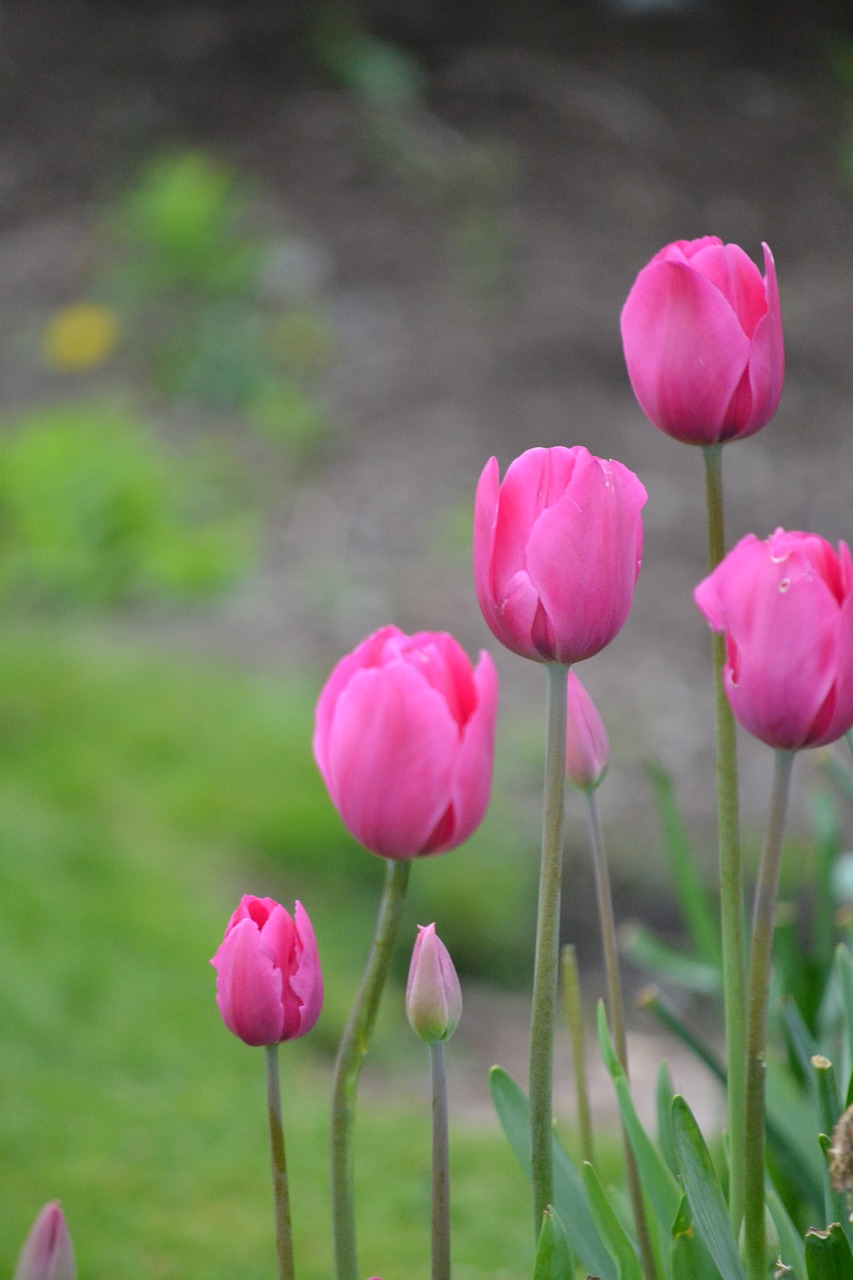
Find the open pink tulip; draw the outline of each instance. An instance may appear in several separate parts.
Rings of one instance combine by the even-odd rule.
[[[608,766],[609,754],[608,737],[602,720],[591,698],[574,671],[570,671],[568,677],[567,710],[566,771],[570,782],[580,790],[587,791],[597,788],[603,778]]]
[[[457,973],[447,949],[437,935],[434,923],[425,927],[419,926],[410,964],[406,993],[406,1011],[409,1022],[416,1034],[428,1044],[449,1039],[457,1027],[462,1011],[462,996]]]
[[[735,716],[746,730],[772,747],[785,750],[826,745],[853,728],[853,578],[850,551],[843,541],[837,551],[819,535],[785,531],[779,528],[766,542],[747,534],[695,590],[695,602],[713,629],[725,633],[727,658],[724,670],[725,688]]]
[[[318,767],[345,826],[367,849],[386,858],[403,859],[446,851],[462,843],[480,823],[487,809],[492,777],[498,677],[492,659],[483,651],[475,669],[452,635],[425,631],[409,637],[391,625],[372,634],[336,665],[319,696],[313,745]]]
[[[475,501],[473,562],[476,591],[484,618],[497,639],[513,652],[534,660],[570,664],[595,655],[615,637],[627,618],[641,561],[642,545],[641,509],[648,495],[632,471],[618,462],[599,459],[581,447],[532,448],[513,461],[501,483],[496,458],[490,460],[480,477]]]
[[[44,1206],[38,1215],[22,1248],[13,1280],[75,1280],[77,1272],[70,1236],[62,1210],[57,1201],[52,1201]]]
[[[663,248],[639,274],[622,311],[621,328],[628,373],[639,404],[650,421],[663,432],[687,444],[710,445],[749,436],[767,423],[778,406],[784,378],[784,353],[780,306],[773,256],[764,244],[765,277],[738,245],[724,243],[714,236],[690,241],[678,241]]]
[[[227,1027],[244,1042],[253,1046],[268,1046],[304,1035],[313,1027],[319,1015],[323,999],[323,983],[313,928],[305,910],[297,900],[293,917],[273,899],[244,895],[227,926],[223,940],[211,962],[217,972],[216,997],[220,1013]]]

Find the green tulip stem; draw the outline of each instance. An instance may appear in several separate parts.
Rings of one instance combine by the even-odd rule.
[[[606,848],[594,788],[584,792],[587,821],[594,866],[597,902],[608,993],[608,1011],[617,1055],[627,1078],[629,1074],[627,1043],[615,920]],[[656,1271],[637,1164],[627,1134],[623,1125],[623,1136],[629,1192],[642,1267],[645,1280],[655,1280]]]
[[[354,1128],[358,1082],[388,975],[401,918],[411,867],[411,861],[387,859],[386,876],[373,939],[361,983],[340,1043],[333,1078],[330,1161],[331,1167],[332,1216],[336,1280],[359,1280],[355,1217],[354,1160]]]
[[[546,740],[542,842],[530,1034],[529,1087],[532,1183],[535,1239],[539,1238],[543,1213],[553,1203],[552,1104],[553,1051],[558,979],[562,857],[565,798],[565,769],[568,673],[565,664],[546,664],[547,685]]]
[[[278,1044],[265,1046],[268,1120],[269,1124],[276,1240],[278,1263],[278,1280],[295,1280],[291,1218],[282,1119],[281,1098],[278,1067]]]
[[[727,1094],[728,1143],[730,1154],[729,1215],[737,1236],[743,1215],[746,1083],[746,964],[744,895],[739,823],[739,804],[735,724],[722,681],[726,642],[722,633],[712,632],[712,648],[717,756],[717,802],[724,1006],[728,1087]],[[706,482],[708,559],[709,571],[717,567],[725,553],[722,478],[722,445],[703,446]]]
[[[794,752],[778,750],[776,756],[769,819],[760,863],[753,910],[748,993],[744,1209],[745,1258],[749,1280],[766,1280],[767,1272],[764,1207],[765,1203],[765,1044],[775,915],[783,837]]]
[[[444,1041],[437,1041],[429,1045],[432,1092],[432,1213],[431,1236],[431,1280],[450,1280],[451,1272],[450,1249],[449,1173],[448,1117]]]

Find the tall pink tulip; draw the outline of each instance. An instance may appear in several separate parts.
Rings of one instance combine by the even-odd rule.
[[[297,900],[293,917],[273,899],[244,895],[226,927],[224,938],[211,962],[217,972],[216,997],[220,1013],[227,1027],[244,1042],[253,1046],[268,1046],[305,1035],[314,1025],[319,1015],[323,999],[323,984],[313,927],[303,906]]]
[[[386,858],[403,859],[446,851],[462,843],[480,823],[487,809],[492,777],[498,677],[492,659],[483,651],[475,669],[455,639],[447,633],[422,632],[409,637],[391,625],[373,633],[335,666],[318,699],[313,746],[318,767],[345,826],[367,849]]]
[[[618,462],[593,457],[584,447],[532,448],[513,461],[501,483],[497,460],[492,457],[481,475],[476,494],[474,525],[474,576],[477,595],[484,618],[498,640],[514,652],[537,661],[569,664],[595,655],[615,637],[627,618],[641,561],[642,545],[641,509],[648,495],[632,471]]]
[[[779,529],[765,542],[750,534],[743,538],[694,592],[696,603],[712,628],[725,634],[727,658],[724,670],[724,686],[735,716],[747,731],[774,748],[785,750],[820,746],[834,741],[853,727],[853,573],[848,545],[842,542],[837,551],[819,535]]]
[[[773,255],[764,244],[765,277],[741,248],[710,236],[690,241],[678,241],[663,248],[639,274],[623,308],[621,326],[627,370],[638,402],[650,421],[663,432],[683,442],[705,446],[746,437],[766,425],[778,406],[784,378],[784,349],[779,298]]]
[[[21,1251],[13,1280],[75,1280],[77,1272],[70,1236],[62,1210],[58,1201],[52,1201],[45,1205],[38,1215],[29,1233]]]

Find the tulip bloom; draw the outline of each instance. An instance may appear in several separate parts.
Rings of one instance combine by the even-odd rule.
[[[570,671],[568,676],[567,709],[566,770],[570,782],[577,788],[584,791],[591,791],[598,787],[603,778],[609,764],[609,745],[606,730],[599,714],[591,698],[574,671]]]
[[[457,973],[447,949],[437,936],[434,923],[425,927],[419,926],[411,960],[406,992],[406,1011],[409,1022],[416,1034],[428,1044],[449,1039],[457,1027],[462,1012],[462,996]]]
[[[69,1233],[61,1207],[56,1200],[45,1205],[37,1217],[28,1235],[21,1252],[13,1280],[75,1280],[77,1271]]]
[[[313,1027],[319,1015],[323,999],[323,984],[314,932],[307,913],[297,900],[293,917],[273,899],[244,895],[229,922],[222,942],[211,962],[217,972],[216,997],[220,1013],[227,1027],[244,1042],[253,1046],[267,1046],[304,1035]]]
[[[784,376],[784,354],[780,305],[773,256],[764,244],[765,277],[741,248],[712,236],[690,241],[678,241],[663,248],[639,274],[622,311],[621,326],[625,357],[630,380],[639,404],[650,421],[663,432],[683,442],[707,446],[752,435],[769,421],[779,404]]]
[[[349,832],[371,852],[394,860],[447,851],[463,842],[482,821],[488,802],[492,776],[498,677],[492,659],[483,651],[475,669],[452,635],[425,631],[411,637],[388,625],[364,640],[335,666],[318,699],[313,745],[315,757],[331,798]]]
[[[779,529],[766,542],[747,534],[695,590],[696,604],[713,629],[725,633],[727,658],[724,669],[724,684],[733,712],[743,728],[773,748],[788,750],[829,744],[853,728],[853,574],[850,551],[843,541],[837,551],[818,535]]]
[[[569,664],[595,655],[615,637],[627,618],[641,561],[642,545],[641,511],[647,492],[634,473],[620,463],[596,458],[581,446],[530,449],[513,461],[501,483],[496,458],[490,460],[480,477],[475,501],[473,562],[476,591],[483,616],[497,639],[513,652],[537,661]]]

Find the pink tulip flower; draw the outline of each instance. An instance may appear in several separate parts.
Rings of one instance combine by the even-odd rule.
[[[77,1272],[70,1236],[62,1210],[57,1201],[52,1201],[44,1206],[38,1215],[23,1246],[13,1280],[75,1280]]]
[[[642,547],[641,511],[647,492],[634,473],[620,463],[594,457],[583,446],[530,449],[513,461],[501,483],[496,458],[490,460],[480,477],[475,500],[473,561],[476,591],[483,616],[497,639],[513,652],[538,661],[570,664],[595,655],[615,637],[627,618],[641,561]]]
[[[779,529],[766,542],[747,534],[695,590],[696,603],[713,630],[725,633],[727,657],[724,669],[724,683],[733,712],[743,728],[772,747],[785,750],[826,745],[853,728],[853,579],[850,551],[843,541],[837,551],[818,535]]]
[[[650,421],[663,432],[688,444],[711,445],[752,435],[769,421],[779,404],[784,376],[784,349],[779,298],[773,256],[764,244],[765,277],[738,245],[724,243],[714,236],[677,242],[664,247],[639,274],[622,311],[621,326],[625,357],[630,380],[639,404]]]
[[[434,923],[425,927],[419,926],[410,964],[405,1001],[408,1020],[416,1034],[428,1044],[449,1039],[458,1025],[462,1010],[462,997],[458,976],[448,951],[437,935]]]
[[[254,1046],[268,1046],[305,1035],[313,1027],[319,1015],[323,999],[323,983],[313,928],[305,910],[297,900],[293,917],[273,899],[244,895],[227,926],[223,940],[211,962],[217,972],[216,997],[220,1013],[227,1027],[245,1043]]]
[[[475,669],[455,639],[447,633],[422,632],[409,637],[391,625],[372,634],[336,665],[323,688],[317,704],[313,745],[315,758],[331,798],[349,832],[371,852],[396,860],[450,850],[464,841],[480,823],[487,809],[492,777],[498,677],[492,659],[483,651]]]
[[[572,784],[580,790],[589,791],[598,787],[606,772],[609,760],[609,745],[606,730],[599,714],[591,698],[574,671],[570,671],[568,677],[566,759],[567,776]]]

